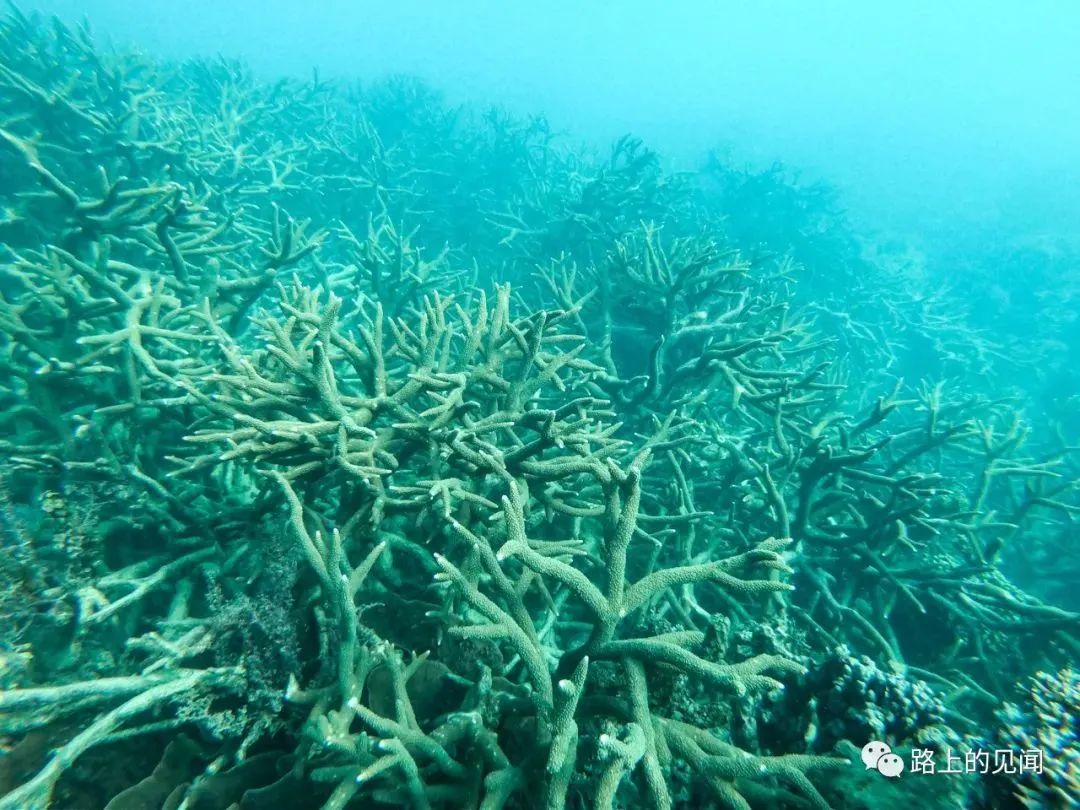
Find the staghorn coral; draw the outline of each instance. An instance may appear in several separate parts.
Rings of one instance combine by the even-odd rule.
[[[138,55],[97,53],[88,34],[11,11],[0,26],[0,235],[0,342],[4,517],[5,581],[17,585],[1,605],[18,632],[3,640],[0,729],[19,766],[4,770],[0,807],[104,805],[150,795],[195,808],[249,801],[306,806],[843,806],[842,708],[817,707],[828,742],[758,740],[749,723],[783,701],[772,691],[809,682],[843,643],[888,704],[906,701],[905,684],[924,679],[942,698],[928,713],[968,731],[1033,667],[1075,656],[1080,616],[1019,590],[994,567],[1013,547],[1064,535],[1077,508],[1073,451],[1031,434],[1008,404],[934,384],[849,385],[849,375],[897,372],[866,302],[888,291],[892,320],[959,353],[968,344],[889,274],[864,273],[850,300],[793,260],[748,249],[718,221],[708,182],[664,174],[657,156],[629,137],[600,159],[560,147],[542,121],[451,113],[421,84],[343,89],[318,81],[265,85],[228,60],[163,66]],[[111,751],[123,751],[135,774],[96,778]]]
[[[737,594],[772,593],[787,587],[767,574],[789,570],[778,554],[785,542],[766,539],[747,552],[718,560],[657,569],[634,558],[630,541],[660,543],[638,524],[642,473],[653,447],[667,441],[665,426],[637,452],[612,436],[595,399],[570,395],[600,368],[579,359],[580,339],[559,329],[574,313],[548,312],[516,319],[510,315],[510,290],[500,287],[491,306],[482,292],[471,312],[439,297],[427,301],[418,324],[384,319],[379,305],[345,313],[336,298],[321,306],[316,292],[295,285],[282,291],[284,323],[266,319],[266,350],[248,359],[218,330],[231,371],[203,380],[221,386],[210,392],[181,379],[191,396],[231,424],[229,429],[207,427],[191,439],[224,444],[225,450],[194,458],[184,472],[251,459],[270,472],[290,505],[291,522],[305,558],[321,583],[326,634],[341,644],[324,715],[310,719],[325,749],[354,752],[355,765],[334,765],[341,781],[331,802],[344,802],[360,784],[387,770],[411,785],[407,797],[420,804],[432,779],[452,781],[441,788],[458,803],[505,802],[511,793],[488,799],[466,784],[498,777],[499,791],[539,791],[548,806],[562,806],[574,770],[577,727],[565,714],[591,695],[587,673],[602,662],[615,665],[634,697],[614,717],[644,731],[644,750],[625,770],[644,758],[650,800],[663,806],[671,802],[659,778],[659,755],[646,727],[664,722],[649,713],[645,665],[669,667],[741,694],[779,685],[764,672],[800,669],[781,656],[763,655],[732,663],[707,660],[694,652],[705,636],[692,628],[642,638],[621,630],[635,613],[671,590],[714,581]],[[508,662],[498,674],[524,686],[529,709],[519,705],[515,722],[533,725],[546,767],[535,771],[488,750],[478,768],[476,754],[453,753],[481,741],[434,744],[405,707],[384,718],[360,702],[371,663],[359,650],[356,604],[360,584],[377,564],[394,571],[415,565],[451,587],[429,610],[453,637],[505,646]],[[722,796],[734,795],[728,780],[709,775],[732,750],[700,751],[687,727],[662,726]],[[825,801],[798,776],[803,768],[831,763],[823,757],[789,765],[780,758],[775,772],[799,786],[821,807]],[[348,732],[356,716],[370,733],[400,741],[385,758]],[[351,341],[337,326],[353,315],[362,344]],[[404,668],[395,678],[400,701],[408,680]],[[375,660],[394,669],[394,654],[382,650]],[[619,780],[608,774],[606,790],[613,795]]]

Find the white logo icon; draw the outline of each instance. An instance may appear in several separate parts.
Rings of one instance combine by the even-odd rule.
[[[863,746],[861,753],[861,757],[866,769],[876,769],[883,775],[890,778],[898,778],[904,769],[904,760],[899,756],[892,753],[889,745],[879,741],[872,741]]]

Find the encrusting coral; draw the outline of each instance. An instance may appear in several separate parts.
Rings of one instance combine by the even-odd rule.
[[[1068,451],[1035,439],[1007,404],[929,383],[913,389],[888,378],[890,353],[831,283],[814,307],[802,307],[795,261],[740,249],[720,223],[706,184],[666,175],[640,142],[623,138],[603,161],[558,148],[543,122],[450,114],[425,88],[405,81],[347,92],[318,81],[262,85],[227,60],[166,66],[132,54],[98,54],[86,33],[11,11],[0,26],[0,302],[3,426],[4,637],[0,646],[0,807],[223,807],[825,807],[858,806],[829,779],[849,763],[845,728],[877,728],[904,744],[947,722],[962,739],[1007,698],[1021,673],[1075,656],[1080,616],[1019,591],[994,566],[1002,550],[1063,528],[1078,510]],[[910,723],[831,717],[825,696],[854,682],[861,713],[886,686],[891,704],[918,703]],[[878,365],[847,369],[838,340]],[[776,729],[778,709],[816,723]],[[951,345],[931,319],[914,327]],[[847,373],[865,373],[872,385],[851,387]]]

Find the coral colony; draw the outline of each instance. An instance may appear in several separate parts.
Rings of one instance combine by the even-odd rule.
[[[1080,615],[1006,579],[1000,562],[1019,549],[1041,549],[1051,581],[1078,511],[1076,438],[1035,430],[985,382],[983,338],[933,314],[930,304],[820,230],[826,203],[770,173],[752,175],[715,163],[698,175],[664,173],[657,156],[629,137],[600,157],[562,146],[542,121],[450,110],[426,87],[404,79],[356,89],[313,81],[264,84],[227,59],[168,64],[133,53],[101,53],[84,31],[10,11],[0,24],[0,318],[3,471],[0,476],[0,810],[48,808],[750,808],[962,807],[1067,807],[1078,798],[1076,658]],[[919,765],[976,750],[1041,751],[1040,769],[896,774],[916,748]],[[923,382],[899,377],[906,342],[914,334],[950,373]],[[830,264],[789,256],[790,234],[836,249]],[[748,237],[756,209],[788,229],[775,246]],[[859,750],[874,740],[890,750],[889,769],[864,766]]]

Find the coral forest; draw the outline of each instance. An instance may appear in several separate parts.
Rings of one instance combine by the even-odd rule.
[[[671,172],[645,144],[628,136],[597,154],[533,119],[451,107],[425,85],[405,78],[357,87],[312,79],[265,82],[228,58],[177,63],[96,48],[86,30],[8,10],[0,27],[0,809],[689,808],[1070,807],[1080,794],[1077,576],[1078,450],[1074,426],[1000,385],[1002,344],[908,282],[901,262],[868,252],[848,231],[827,190],[713,161],[694,174]],[[858,761],[872,739],[897,751],[1041,750],[1041,770],[888,778]]]

